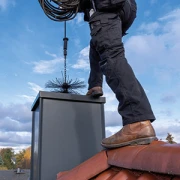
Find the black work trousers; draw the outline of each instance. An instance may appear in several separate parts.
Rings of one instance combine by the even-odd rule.
[[[89,82],[89,89],[90,89],[96,86],[101,86],[102,88],[103,75],[105,75],[106,81],[109,86],[115,94],[117,99],[119,102],[118,111],[121,116],[123,121],[123,125],[125,125],[146,120],[151,120],[151,122],[155,120],[150,104],[144,91],[140,83],[136,78],[132,69],[128,63],[125,57],[124,51],[124,47],[122,41],[122,22],[119,15],[116,13],[109,13],[95,12],[90,19],[91,38],[90,45],[90,52],[89,56],[90,60],[90,74],[88,84]]]

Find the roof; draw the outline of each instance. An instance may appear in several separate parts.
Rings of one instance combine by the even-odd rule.
[[[166,143],[162,141],[155,141],[148,145],[144,145],[128,146],[111,150],[104,150],[100,152],[91,158],[69,171],[61,172],[57,174],[57,180],[89,180],[87,179],[96,180],[156,180],[180,180],[180,144],[172,144]]]
[[[22,173],[17,173],[13,170],[0,170],[0,180],[28,180],[30,175],[30,170],[26,169],[28,170],[22,170]]]

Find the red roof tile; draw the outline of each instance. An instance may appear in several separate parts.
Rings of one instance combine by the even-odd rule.
[[[102,151],[91,158],[84,162],[78,166],[71,170],[66,173],[62,174],[62,172],[58,173],[57,178],[57,180],[82,180],[89,179],[95,176],[105,170],[109,168],[110,166],[107,162],[107,158],[106,151]]]
[[[149,145],[135,146],[129,146],[112,150],[111,151],[107,151],[108,159],[108,164],[119,167],[127,168],[128,169],[132,169],[162,173],[169,174],[180,175],[180,144],[170,144],[162,142],[156,141],[155,141]]]
[[[133,173],[125,169],[122,170],[113,177],[112,180],[120,180],[118,179],[122,180],[126,180],[128,179],[132,180],[136,180],[136,178],[133,174]]]
[[[100,174],[95,178],[93,179],[96,180],[108,180],[113,178],[118,172],[117,172],[112,169],[109,169],[105,171]]]
[[[94,156],[73,169],[69,171],[59,173],[57,176],[57,180],[118,180],[173,180],[180,180],[180,144],[170,144],[160,141],[155,141],[149,145],[128,146],[111,150],[103,151],[99,153]]]

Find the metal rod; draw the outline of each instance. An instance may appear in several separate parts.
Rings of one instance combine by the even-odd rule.
[[[65,84],[67,82],[66,79],[67,79],[66,70],[66,62],[67,52],[68,38],[66,36],[66,21],[64,21],[64,39],[63,37],[64,45],[64,78]]]

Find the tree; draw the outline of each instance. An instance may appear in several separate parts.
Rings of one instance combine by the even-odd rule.
[[[19,168],[23,168],[24,157],[25,151],[24,149],[17,154],[16,155],[16,167]]]
[[[14,155],[14,152],[12,148],[3,148],[0,153],[3,161],[4,162],[4,166],[8,168],[6,169],[14,169],[15,166],[11,160]]]
[[[25,150],[24,159],[24,165],[25,169],[30,169],[31,163],[31,147],[30,147]]]
[[[176,144],[176,142],[172,140],[175,138],[171,135],[173,134],[168,133],[167,137],[166,138],[167,142],[169,142],[171,144]]]
[[[24,149],[17,154],[16,155],[16,167],[19,168],[26,169],[30,169],[30,165],[31,153],[31,147],[30,147],[26,149]]]
[[[0,156],[0,166],[3,166],[4,164],[4,162],[1,155]]]

